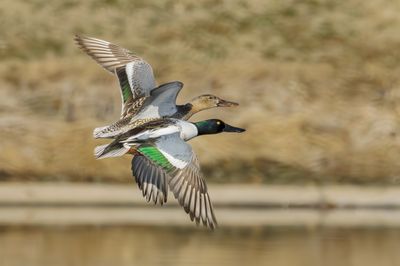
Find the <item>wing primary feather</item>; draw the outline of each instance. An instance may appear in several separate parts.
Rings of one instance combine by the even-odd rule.
[[[211,214],[211,219],[212,227],[213,229],[217,227],[218,226],[216,218],[214,213],[212,204],[209,197],[208,196],[208,201],[210,202],[208,202],[210,206]]]
[[[171,180],[170,178],[169,184],[171,188],[171,190],[175,191],[175,189],[176,183],[180,180],[179,176],[180,178],[180,174],[179,171],[176,175],[175,174]]]
[[[178,200],[179,204],[183,205],[184,195],[185,197],[185,192],[190,186],[191,185],[185,180],[182,185],[179,189],[179,192],[177,200]]]
[[[152,195],[154,186],[153,185],[155,174],[155,170],[153,167],[151,170],[151,173],[149,177],[149,182],[150,186],[148,186],[148,194],[149,202],[152,198]]]
[[[187,191],[185,191],[184,202],[183,206],[186,213],[189,213],[190,209],[190,202],[191,194],[192,188],[191,190],[191,185],[189,185],[186,190]]]
[[[203,192],[201,195],[201,216],[203,225],[207,226],[207,214],[205,204],[205,195]]]
[[[163,187],[164,179],[165,179],[164,172],[160,169],[158,169],[159,175],[158,174],[159,178],[157,180],[157,188],[158,186],[157,196],[155,197],[159,198],[158,202],[159,201],[162,206],[164,202],[164,196],[163,198],[164,192],[164,185]]]
[[[145,171],[147,170],[147,166],[143,161],[141,157],[140,159],[139,159],[141,163],[139,165],[141,166],[139,170],[138,168],[139,173],[138,171],[140,177],[139,178],[140,188],[142,191],[142,193],[144,189],[145,175]]]
[[[208,202],[207,204],[207,198],[208,194],[206,192],[204,195],[205,206],[206,220],[206,224],[210,224],[209,222],[209,218],[211,215],[211,214],[208,209],[207,206]]]
[[[138,184],[138,179],[139,177],[136,164],[135,163],[134,156],[131,161],[131,170],[132,174],[135,178],[135,180]]]
[[[163,194],[162,192],[162,197],[161,199],[162,203],[166,203],[167,202],[168,194],[168,189],[166,185],[167,181],[167,177],[165,173],[163,173],[164,177],[161,184],[162,190]]]
[[[156,183],[156,187],[159,189],[157,189],[155,194],[154,197],[155,204],[157,204],[157,202],[161,202],[159,203],[162,204],[162,201],[159,201],[159,195],[161,190],[162,174],[162,173],[159,169],[158,173],[159,172],[158,174],[159,178],[157,178]]]
[[[152,187],[151,181],[153,169],[152,168],[147,172],[147,176],[146,180],[147,184],[146,191],[146,199],[148,203],[150,200],[150,195]]]
[[[146,169],[145,174],[145,186],[144,195],[147,201],[148,201],[147,197],[148,193],[149,190],[151,185],[150,182],[151,170],[152,172],[151,164],[149,162],[145,162],[147,163],[149,167]]]
[[[163,185],[164,199],[164,203],[166,203],[168,198],[168,194],[167,181],[168,183],[167,179],[167,175],[164,173]]]
[[[145,176],[145,172],[147,168],[147,166],[144,161],[142,157],[143,156],[136,156],[132,159],[133,165],[133,172],[137,177],[137,181],[139,189],[142,191],[143,197],[144,195],[144,190]]]
[[[153,180],[152,184],[153,182],[152,195],[152,199],[154,203],[155,205],[157,201],[156,197],[157,193],[157,191],[160,189],[157,186],[157,179],[158,181],[161,177],[159,169],[156,169],[156,172],[154,178],[153,176]]]
[[[179,178],[177,183],[175,185],[172,190],[173,190],[175,198],[178,198],[179,194],[179,190],[182,185],[182,184],[184,180],[183,178]]]
[[[184,192],[185,192],[188,185],[188,183],[189,182],[185,181],[181,184],[183,185],[179,188],[178,197],[178,202],[181,204],[183,204],[183,200]]]
[[[143,174],[143,187],[142,191],[143,197],[145,197],[147,188],[147,178],[148,170],[150,169],[146,169],[146,170]]]
[[[138,185],[141,191],[143,190],[144,182],[143,176],[143,172],[145,168],[145,166],[142,162],[140,156],[137,156],[133,158],[133,163],[134,169],[137,174]]]
[[[160,179],[160,173],[158,168],[153,168],[153,173],[151,181],[152,186],[151,193],[151,197],[154,203],[156,203],[156,192],[158,191],[157,184],[157,180]]]
[[[196,192],[194,186],[192,189],[192,193],[190,201],[190,214],[189,212],[191,220],[193,221],[194,217],[195,202],[196,200]]]
[[[200,193],[197,189],[196,193],[195,210],[194,209],[195,213],[196,223],[198,226],[200,219]]]
[[[167,179],[165,172],[163,170],[159,169],[160,173],[160,177],[161,177],[159,181],[159,190],[163,193],[160,195],[164,196],[160,198],[160,202],[162,205],[165,201],[166,202],[167,189],[165,185],[166,181],[166,177]]]
[[[136,166],[135,161],[133,157],[132,160],[132,168],[131,166],[132,173],[135,178],[135,180],[140,190],[141,187],[140,176],[141,178],[140,174],[142,167],[142,165],[141,164],[137,165]]]

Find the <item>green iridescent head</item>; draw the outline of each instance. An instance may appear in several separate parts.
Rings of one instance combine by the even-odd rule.
[[[210,120],[206,120],[193,123],[197,127],[198,131],[198,135],[213,134],[215,134],[223,132],[233,132],[240,133],[245,131],[245,129],[240,128],[229,125],[218,119],[208,119]]]

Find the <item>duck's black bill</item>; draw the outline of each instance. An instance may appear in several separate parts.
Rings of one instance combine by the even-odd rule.
[[[245,131],[245,129],[240,128],[231,126],[227,124],[225,124],[225,126],[223,130],[225,132],[233,132],[240,133]]]
[[[227,107],[238,106],[239,104],[235,102],[228,101],[220,99],[217,105],[219,107]]]

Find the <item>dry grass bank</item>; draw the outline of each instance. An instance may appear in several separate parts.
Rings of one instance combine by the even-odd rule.
[[[208,176],[216,181],[289,182],[381,182],[396,184],[400,182],[400,130],[399,126],[400,74],[400,36],[400,3],[388,0],[366,1],[322,1],[317,0],[299,1],[187,1],[183,4],[172,1],[61,1],[48,2],[39,0],[27,2],[4,0],[0,3],[1,22],[0,27],[0,175],[3,179],[80,180],[127,181],[130,177],[129,158],[95,161],[92,156],[92,149],[98,142],[91,139],[92,127],[107,124],[119,116],[119,95],[115,80],[75,47],[72,40],[74,33],[81,33],[109,40],[131,49],[153,64],[159,83],[179,79],[186,84],[178,101],[183,102],[201,93],[212,93],[241,103],[237,109],[211,110],[197,116],[193,120],[212,117],[221,118],[234,125],[247,127],[247,134],[208,136],[192,141]]]

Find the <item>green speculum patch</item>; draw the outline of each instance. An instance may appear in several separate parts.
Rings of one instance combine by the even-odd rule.
[[[122,90],[123,98],[124,102],[126,102],[132,95],[129,84],[127,83],[123,86]]]
[[[150,146],[143,146],[145,147],[141,147],[138,149],[140,153],[141,153],[152,161],[156,164],[164,169],[168,170],[168,171],[172,169],[174,167],[173,166],[167,159],[156,147]]]

